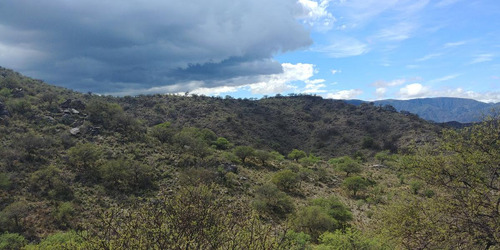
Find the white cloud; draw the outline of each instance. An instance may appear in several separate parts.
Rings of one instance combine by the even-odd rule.
[[[388,82],[386,81],[377,81],[372,84],[373,86],[378,87],[383,87],[383,88],[387,87],[391,87],[398,86],[403,84],[408,80],[404,79],[396,79]]]
[[[475,57],[470,63],[471,64],[481,63],[483,62],[492,61],[494,56],[493,54],[480,54],[476,56]]]
[[[415,60],[419,62],[420,62],[429,60],[433,58],[439,57],[440,56],[444,54],[441,53],[432,53],[434,54],[429,54],[417,59]]]
[[[379,87],[378,89],[377,87],[375,93],[378,98],[380,98],[384,97],[387,91],[387,88],[383,87]]]
[[[400,98],[405,99],[416,98],[425,96],[430,93],[429,92],[429,88],[419,83],[415,83],[407,85],[405,87],[401,88],[398,94]]]
[[[305,23],[320,30],[328,30],[332,28],[336,20],[334,16],[327,10],[330,0],[323,0],[319,1],[311,0],[298,0],[298,3],[303,7],[304,11],[304,15],[300,19]]]
[[[282,65],[283,69],[283,73],[263,76],[261,77],[260,81],[248,85],[248,86],[253,94],[271,94],[280,93],[291,90],[296,88],[296,86],[290,84],[293,82],[298,81],[305,81],[310,79],[314,74],[314,64],[304,64],[300,63],[296,64],[284,63]]]
[[[456,42],[449,42],[444,44],[444,48],[456,47],[459,46],[464,45],[468,42],[464,41],[458,41]]]
[[[323,93],[327,91],[323,89],[321,89],[326,87],[325,83],[324,85],[325,80],[323,79],[317,79],[313,80],[305,80],[306,84],[305,89],[301,92],[304,93],[310,93],[308,94],[317,93]]]
[[[439,78],[428,81],[428,83],[435,83],[447,81],[457,78],[457,77],[461,75],[459,74],[452,74],[454,75],[449,75]]]
[[[442,0],[436,3],[437,8],[438,7],[445,7],[456,3],[460,1],[461,0]]]
[[[239,91],[241,87],[229,86],[219,86],[221,87],[205,88],[199,88],[194,90],[189,93],[194,94],[201,95],[214,96],[219,96],[222,94],[233,93]]]
[[[402,41],[407,39],[410,38],[411,34],[415,29],[416,27],[414,23],[404,22],[395,25],[391,27],[383,29],[376,34],[374,38],[385,41]]]
[[[348,90],[343,90],[332,93],[330,93],[324,96],[324,98],[335,99],[352,99],[362,94],[363,92],[362,90],[356,89],[352,89]]]
[[[332,75],[335,75],[336,73],[340,73],[343,71],[339,70],[333,69],[331,71]]]
[[[361,42],[354,38],[346,37],[342,37],[344,38],[339,38],[334,41],[329,45],[316,49],[316,51],[324,53],[331,57],[336,58],[348,57],[361,55],[367,53],[369,50],[368,46],[364,43]]]

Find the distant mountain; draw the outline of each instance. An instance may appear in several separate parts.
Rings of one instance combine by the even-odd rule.
[[[406,100],[393,100],[393,99],[374,101],[373,103],[377,106],[391,105],[398,111],[407,111],[418,115],[422,118],[432,121],[441,123],[445,122],[456,121],[462,123],[467,123],[481,121],[486,115],[490,114],[492,109],[500,109],[500,103],[485,103],[470,99],[443,97],[437,98],[425,98]],[[346,102],[351,104],[358,105],[365,101],[355,100],[347,100]]]

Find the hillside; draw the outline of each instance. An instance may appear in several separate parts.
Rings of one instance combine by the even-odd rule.
[[[424,119],[440,123],[454,121],[462,123],[468,123],[481,121],[487,115],[491,114],[492,109],[500,109],[500,103],[485,103],[470,99],[458,98],[441,97],[437,98],[426,98],[406,100],[380,100],[372,102],[377,106],[391,105],[399,111],[407,111],[418,115]],[[357,100],[349,100],[346,102],[353,104],[358,105],[364,101]]]
[[[460,157],[445,159],[457,153],[453,150],[474,149],[474,144],[461,145],[467,138],[457,141],[457,149],[440,143],[465,136],[454,130],[441,131],[440,127],[412,115],[369,104],[353,105],[312,96],[292,95],[255,100],[196,96],[159,95],[130,97],[118,97],[84,94],[53,86],[0,67],[0,249],[310,249],[350,249],[434,248],[469,248],[497,244],[488,232],[497,230],[497,214],[489,220],[477,215],[479,224],[460,219],[461,208],[476,209],[476,205],[465,206],[458,200],[452,200],[447,193],[463,189],[461,179],[456,181],[453,172],[462,164],[480,165]],[[478,151],[494,143],[497,133],[490,126],[471,142],[479,144]],[[480,175],[493,173],[490,168],[481,168],[467,183],[483,190]],[[488,197],[480,211],[490,212],[496,193],[488,192]],[[498,166],[495,159],[474,151],[466,151],[482,161],[490,158],[492,166]],[[433,181],[442,174],[453,173],[445,178],[447,187]],[[464,226],[449,229],[448,223]],[[438,224],[417,224],[429,220]],[[447,166],[447,171],[438,171],[441,166]],[[479,230],[471,234],[463,229]],[[475,135],[464,130],[466,137]]]

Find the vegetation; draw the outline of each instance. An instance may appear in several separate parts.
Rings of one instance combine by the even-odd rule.
[[[495,249],[500,247],[499,220],[500,115],[461,130],[444,130],[415,116],[399,113],[392,109],[366,104],[355,106],[314,96],[298,95],[269,97],[257,100],[196,96],[157,95],[116,97],[77,93],[22,76],[12,71],[0,67],[0,199],[0,249],[122,249],[242,249]]]

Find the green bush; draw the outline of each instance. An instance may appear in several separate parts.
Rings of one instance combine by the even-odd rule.
[[[348,177],[344,180],[342,184],[344,188],[348,190],[353,192],[353,196],[356,197],[358,193],[358,192],[366,190],[370,185],[371,183],[367,180],[366,179],[359,176],[351,176],[353,177]]]
[[[43,239],[37,244],[32,244],[25,246],[26,250],[47,250],[70,249],[84,249],[84,239],[77,233],[73,231],[69,231],[65,232],[61,232],[50,235]]]
[[[281,191],[274,185],[270,183],[266,183],[256,189],[256,197],[252,204],[255,209],[262,215],[270,217],[274,217],[283,219],[289,214],[293,212],[294,206],[292,199],[285,193]]]
[[[274,174],[271,181],[277,186],[280,190],[288,192],[295,190],[297,188],[300,181],[299,176],[298,174],[289,169],[285,169],[278,172]]]
[[[103,185],[110,190],[125,192],[139,191],[141,189],[152,187],[153,169],[149,166],[135,161],[123,159],[119,159],[115,160],[110,160],[101,165],[99,169],[100,176],[102,180]]]
[[[77,173],[81,176],[88,179],[94,179],[98,174],[98,161],[101,157],[102,153],[101,149],[97,146],[93,144],[89,143],[83,144],[78,144],[68,150],[69,161]]]
[[[217,149],[221,150],[225,150],[229,149],[230,145],[230,143],[226,138],[222,137],[218,137],[214,144],[215,145]]]
[[[21,249],[27,242],[25,238],[23,236],[16,233],[5,233],[0,235],[0,250],[2,250]]]
[[[370,238],[363,235],[358,231],[354,229],[348,228],[344,231],[340,230],[336,230],[335,232],[326,232],[322,234],[319,238],[320,245],[318,245],[315,249],[319,250],[340,249],[395,249],[391,246],[385,241],[377,238]]]
[[[171,127],[171,123],[169,122],[166,122],[156,125],[152,128],[151,129],[151,135],[159,140],[160,142],[165,143],[171,143],[174,135],[174,131]]]
[[[71,189],[67,183],[63,179],[62,175],[62,171],[54,165],[51,165],[38,170],[31,175],[30,180],[30,187],[32,191],[39,194],[43,196],[47,196],[51,198],[66,200],[69,200],[73,198],[73,193]]]
[[[334,165],[335,168],[339,171],[345,172],[347,177],[348,176],[352,173],[360,173],[362,170],[361,164],[357,161],[348,156],[343,156],[345,157],[341,157],[328,160],[330,164]]]
[[[349,221],[352,219],[352,215],[348,208],[335,197],[331,197],[327,199],[322,198],[311,200],[308,206],[306,206],[298,210],[292,221],[293,226],[295,230],[304,232],[312,237],[313,241],[317,242],[319,236],[326,231],[335,231],[336,229],[340,229],[347,226]]]
[[[249,146],[238,146],[233,149],[233,153],[239,158],[241,159],[242,163],[245,163],[248,158],[254,156],[255,152],[255,149]]]
[[[287,158],[292,160],[297,161],[302,158],[306,157],[307,155],[307,153],[301,150],[295,149],[294,149],[288,154]]]
[[[11,182],[9,176],[8,177],[7,173],[0,172],[0,189],[6,190],[10,188]]]

